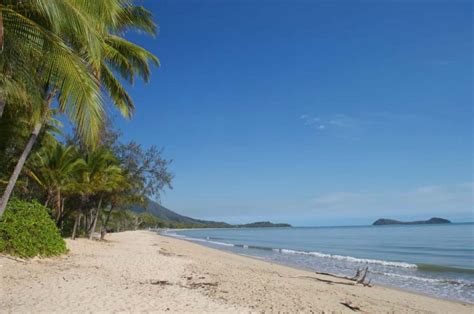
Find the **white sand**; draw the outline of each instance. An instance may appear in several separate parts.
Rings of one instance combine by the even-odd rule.
[[[340,282],[349,282],[344,280],[273,264],[204,247],[181,240],[159,236],[145,231],[135,231],[107,235],[108,242],[99,242],[82,239],[74,241],[68,240],[69,254],[59,258],[37,259],[23,263],[0,256],[0,312],[61,312],[195,312],[336,312],[354,312],[340,303],[347,302],[367,313],[433,312],[442,313],[474,313],[474,305],[447,301],[377,286],[369,287],[329,284],[318,279]]]

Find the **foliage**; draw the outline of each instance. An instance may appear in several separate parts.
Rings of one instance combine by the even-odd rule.
[[[135,142],[120,143],[118,132],[114,131],[106,115],[106,104],[111,103],[126,119],[132,116],[135,105],[123,84],[133,84],[138,77],[147,82],[150,78],[152,65],[159,66],[159,59],[150,52],[126,39],[126,32],[135,30],[155,37],[157,28],[149,11],[130,0],[109,0],[105,1],[87,0],[5,0],[0,2],[0,38],[0,190],[6,187],[0,202],[0,215],[11,194],[26,200],[36,199],[54,210],[49,213],[63,234],[93,235],[97,224],[103,230],[109,229],[107,223],[116,223],[117,229],[133,229],[154,226],[161,224],[152,215],[137,215],[127,210],[131,205],[151,197],[158,198],[163,190],[171,187],[172,175],[167,168],[171,161],[163,158],[163,152],[155,146],[144,148]],[[59,115],[65,115],[74,127],[74,135],[62,143],[56,137],[59,125],[55,119]]]
[[[0,251],[6,253],[22,257],[47,256],[59,255],[67,251],[66,245],[54,223],[47,212],[47,208],[36,202],[27,202],[14,199],[8,203],[7,209],[0,220]]]
[[[145,197],[152,197],[159,198],[160,192],[165,188],[172,188],[171,183],[173,176],[168,170],[168,167],[171,162],[171,160],[164,159],[162,156],[163,150],[159,150],[155,145],[147,149],[143,149],[141,145],[133,141],[126,144],[118,144],[116,150],[118,159],[120,160],[122,166],[133,181],[134,192],[139,194],[145,202]]]

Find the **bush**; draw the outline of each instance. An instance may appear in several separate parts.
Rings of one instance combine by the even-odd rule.
[[[0,220],[0,252],[21,257],[48,256],[58,255],[67,252],[65,241],[61,238],[59,231],[54,222],[49,215],[46,207],[36,202],[29,202],[13,199],[8,202],[7,208]]]

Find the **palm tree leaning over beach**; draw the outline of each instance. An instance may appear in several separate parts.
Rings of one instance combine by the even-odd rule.
[[[0,6],[4,32],[3,41],[3,50],[0,55],[0,63],[2,70],[0,82],[5,81],[18,91],[18,95],[24,94],[21,86],[33,86],[40,96],[27,103],[27,109],[31,111],[33,130],[10,178],[0,201],[0,217],[4,211],[19,175],[46,119],[51,115],[52,106],[56,101],[61,112],[66,114],[73,123],[84,140],[92,149],[103,121],[104,97],[101,93],[101,87],[106,91],[112,102],[124,116],[128,117],[132,115],[134,107],[133,101],[115,75],[117,73],[132,84],[137,74],[147,82],[150,74],[149,61],[159,66],[159,61],[153,54],[123,38],[123,34],[129,30],[139,30],[154,35],[157,29],[148,11],[141,7],[134,6],[131,1],[115,0],[94,1],[58,0],[23,1],[20,5],[15,1],[4,1]],[[10,101],[18,98],[14,92],[6,92],[3,85],[0,97],[0,106],[20,105]],[[17,64],[11,62],[17,50],[25,54],[34,56]],[[18,46],[14,44],[25,39],[32,39]],[[33,77],[38,79],[30,80],[31,73],[37,73]]]

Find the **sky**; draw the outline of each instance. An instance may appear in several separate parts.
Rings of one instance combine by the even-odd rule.
[[[152,11],[160,29],[158,36],[152,39],[141,34],[127,34],[128,38],[155,53],[161,59],[161,68],[154,69],[149,84],[138,83],[129,90],[138,108],[132,120],[115,119],[116,125],[124,134],[124,140],[135,140],[147,147],[154,145],[164,148],[164,156],[174,160],[170,168],[174,175],[173,189],[161,194],[161,203],[169,209],[191,217],[237,223],[268,220],[302,226],[371,224],[376,218],[423,219],[438,215],[455,221],[474,221],[473,170],[473,6],[470,1],[331,1],[170,0],[152,1],[140,2]]]

